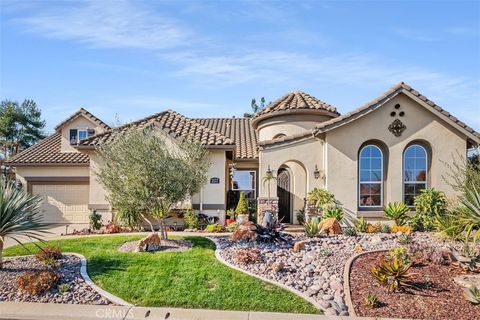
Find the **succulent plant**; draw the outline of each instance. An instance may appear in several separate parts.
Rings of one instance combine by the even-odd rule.
[[[359,218],[361,219],[356,220],[354,224],[355,224],[355,228],[357,232],[367,232],[368,224],[365,218],[363,217]]]
[[[364,299],[364,302],[366,306],[372,309],[373,309],[379,306],[379,300],[377,296],[369,293]]]
[[[406,222],[408,218],[408,214],[410,211],[409,207],[404,204],[405,203],[399,202],[390,202],[384,209],[385,217],[391,220],[394,220],[396,225],[401,226],[405,225]]]
[[[380,230],[381,233],[391,233],[391,229],[389,225],[385,223],[381,225]]]
[[[372,267],[371,272],[380,284],[387,287],[389,292],[394,292],[400,289],[403,289],[412,286],[412,278],[413,274],[409,272],[409,271],[412,266],[411,262],[407,264],[403,261],[395,257],[391,259],[380,259],[376,266]]]
[[[310,220],[304,224],[304,228],[305,234],[307,237],[314,237],[318,235],[320,231],[319,223],[313,220]]]
[[[357,233],[356,232],[355,228],[351,228],[351,227],[349,228],[345,228],[341,231],[343,231],[343,235],[348,236],[356,236]]]
[[[474,288],[466,288],[464,289],[464,293],[465,299],[472,303],[477,305],[480,304],[480,289],[476,287],[472,287]]]

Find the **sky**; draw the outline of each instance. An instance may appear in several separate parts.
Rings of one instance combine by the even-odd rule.
[[[60,122],[82,106],[109,124],[123,123],[171,108],[189,117],[238,117],[249,111],[251,98],[273,101],[293,90],[302,90],[334,106],[343,114],[375,98],[400,81],[405,82],[480,132],[480,1],[168,1],[67,1],[22,1],[0,0],[0,100],[34,99],[41,109],[49,132]]]

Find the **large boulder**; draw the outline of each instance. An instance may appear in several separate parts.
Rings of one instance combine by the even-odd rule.
[[[306,241],[297,241],[296,243],[295,241],[293,248],[293,252],[296,253],[301,251],[305,249],[305,247]]]
[[[326,219],[321,221],[319,225],[320,229],[321,229],[320,233],[325,233],[329,235],[337,235],[342,234],[342,229],[338,221],[334,218],[328,218]]]
[[[153,233],[139,241],[137,247],[138,247],[138,251],[154,251],[159,249],[161,245],[161,239],[158,233]]]

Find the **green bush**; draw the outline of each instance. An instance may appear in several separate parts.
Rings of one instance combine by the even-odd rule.
[[[93,210],[90,215],[89,217],[90,225],[93,230],[99,230],[101,227],[101,218],[102,218],[100,214],[98,214],[96,210]]]
[[[241,215],[248,214],[248,205],[245,196],[244,192],[240,192],[240,197],[235,211],[237,215]]]
[[[381,223],[380,232],[383,233],[391,233],[391,229],[390,225],[389,225],[385,223],[383,223],[382,225]]]
[[[411,225],[415,231],[430,231],[434,230],[435,226],[435,221],[437,217],[440,217],[445,215],[447,204],[447,200],[444,193],[433,188],[422,190],[420,194],[415,198],[414,202],[414,206],[416,211],[414,215],[411,220]]]
[[[195,229],[199,227],[199,221],[198,217],[196,213],[193,209],[186,209],[184,213],[184,223],[186,228],[189,229]]]
[[[337,203],[334,194],[325,189],[315,188],[307,194],[307,202],[311,205],[317,208],[321,208],[325,210],[325,209],[330,208],[336,205]]]
[[[226,226],[226,231],[229,232],[234,232],[238,225],[238,222],[234,222]]]
[[[223,231],[223,227],[219,224],[210,224],[206,227],[205,231],[209,233],[216,233],[221,232]]]
[[[342,208],[338,207],[334,208],[332,208],[326,209],[324,213],[322,218],[326,219],[329,218],[334,218],[338,221],[340,221],[343,219],[344,213]]]
[[[396,225],[401,226],[405,225],[408,219],[408,214],[410,210],[404,203],[400,202],[392,202],[385,206],[384,209],[385,217],[391,220],[394,220]]]

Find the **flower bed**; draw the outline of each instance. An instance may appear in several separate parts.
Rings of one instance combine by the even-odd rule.
[[[385,253],[379,252],[362,255],[353,262],[350,275],[351,297],[357,316],[426,319],[480,319],[480,306],[476,306],[465,300],[462,287],[453,282],[453,277],[464,274],[461,269],[448,265],[441,265],[430,263],[414,264],[409,271],[413,274],[413,282],[416,287],[407,289],[403,292],[388,293],[386,288],[381,286],[371,274],[371,268]],[[377,307],[373,308],[366,306],[365,299],[369,294],[378,297]]]
[[[58,268],[59,282],[47,291],[36,295],[19,290],[17,278],[29,272],[36,272],[49,270],[45,266],[40,263],[35,256],[5,258],[4,265],[0,272],[0,301],[27,302],[57,303],[80,304],[90,304],[103,305],[111,303],[86,284],[80,273],[80,269],[81,263],[80,258],[70,255],[64,255],[58,261],[59,266]]]

